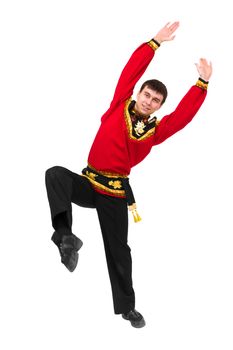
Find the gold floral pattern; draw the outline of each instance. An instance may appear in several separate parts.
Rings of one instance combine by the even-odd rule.
[[[90,179],[95,180],[95,179],[98,175],[88,171],[86,171],[86,174]]]
[[[139,136],[140,136],[144,133],[144,129],[146,126],[143,121],[138,121],[134,128],[135,133]]]
[[[113,187],[115,188],[113,189],[121,189],[122,188],[122,184],[121,181],[117,180],[115,181],[109,181],[108,184]]]

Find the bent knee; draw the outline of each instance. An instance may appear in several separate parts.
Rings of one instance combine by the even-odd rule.
[[[63,174],[66,169],[67,168],[65,168],[61,166],[54,166],[46,170],[45,175],[46,178],[54,178],[56,176],[60,176],[58,175]]]

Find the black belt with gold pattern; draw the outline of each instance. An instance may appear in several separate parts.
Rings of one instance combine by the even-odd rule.
[[[129,183],[129,177],[114,176],[116,175],[111,176],[111,174],[107,175],[103,175],[103,173],[99,172],[91,167],[88,166],[82,170],[82,175],[86,177],[91,183],[94,187],[112,195],[116,195],[117,197],[126,198],[129,210],[132,211],[134,217],[134,221],[137,222],[141,220],[140,216],[138,214],[136,209],[136,205],[134,195],[131,187]]]

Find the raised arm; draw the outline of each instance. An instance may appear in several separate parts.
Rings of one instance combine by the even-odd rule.
[[[209,80],[212,74],[212,64],[202,57],[196,65],[199,74],[199,78],[195,86],[192,86],[191,88],[178,105],[174,112],[162,118],[157,127],[155,134],[154,145],[161,143],[174,134],[186,126],[193,118],[198,111],[205,99],[207,94],[207,89]]]
[[[155,51],[160,45],[164,41],[168,41],[173,40],[175,36],[174,33],[179,26],[179,22],[175,22],[171,24],[169,22],[161,29],[159,31],[152,40],[139,46],[134,52],[127,63],[122,72],[118,82],[116,88],[112,103],[120,101],[125,100],[132,96],[134,87],[145,71],[152,59]]]

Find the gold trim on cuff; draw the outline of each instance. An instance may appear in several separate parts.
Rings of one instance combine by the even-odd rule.
[[[160,47],[152,40],[151,40],[148,42],[147,43],[154,51],[158,49]]]
[[[196,87],[197,86],[204,90],[207,90],[208,86],[208,83],[205,83],[200,80],[199,79],[196,83]]]

